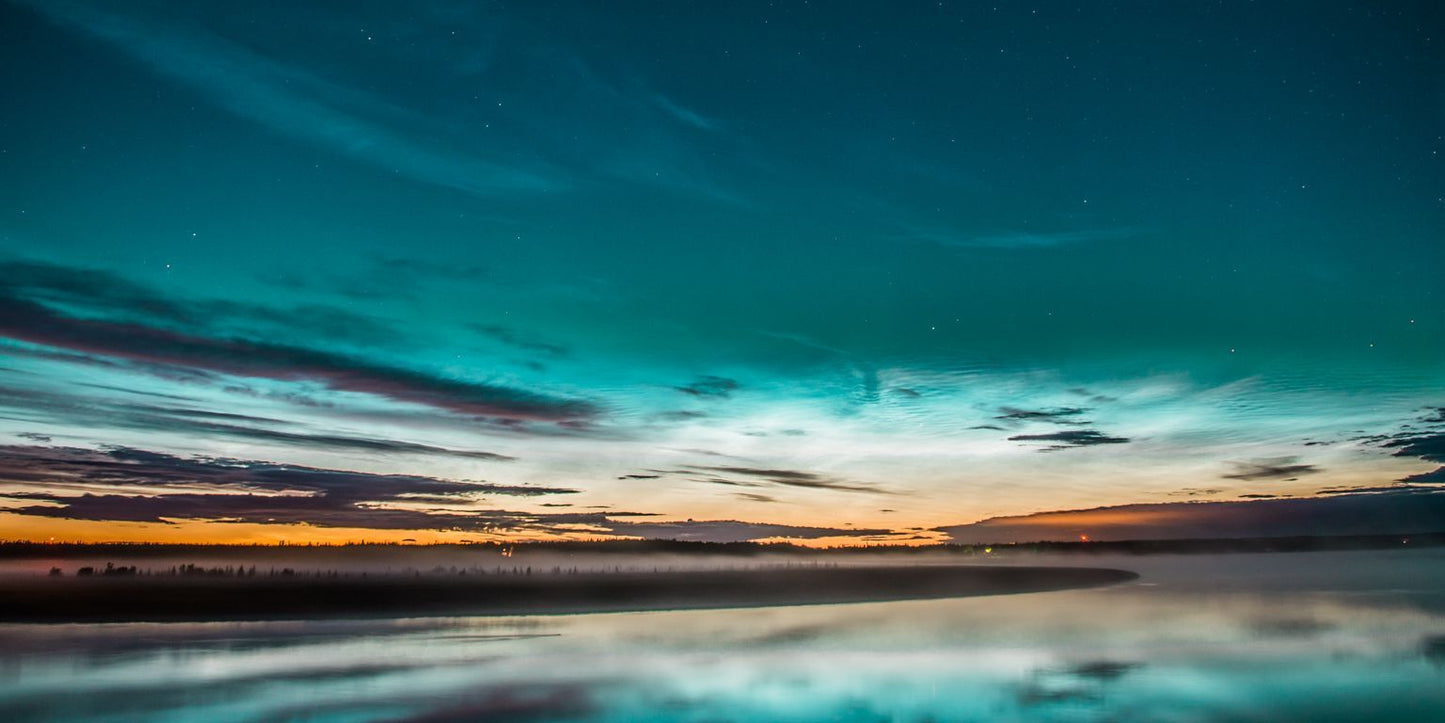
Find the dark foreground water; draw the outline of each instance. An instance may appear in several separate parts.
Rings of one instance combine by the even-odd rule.
[[[1138,569],[1141,581],[1113,588],[949,600],[712,611],[337,622],[0,626],[0,720],[189,721],[918,721],[1031,720],[1273,721],[1278,720],[1445,720],[1445,550],[1379,552],[1080,560],[1073,563]]]

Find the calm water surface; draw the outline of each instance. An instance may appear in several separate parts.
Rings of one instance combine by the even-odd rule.
[[[465,721],[680,721],[1261,720],[1445,720],[1445,551],[1419,551],[1081,560],[1072,563],[1124,567],[1144,573],[1142,581],[1115,588],[953,600],[741,610],[557,616],[328,622],[31,626],[0,626],[0,718],[10,721]]]

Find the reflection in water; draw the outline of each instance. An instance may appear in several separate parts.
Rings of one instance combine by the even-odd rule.
[[[6,720],[295,720],[874,721],[1037,720],[1445,720],[1445,559],[1437,551],[1236,557],[1232,564],[1251,569],[1224,585],[1198,575],[1222,576],[1232,561],[1160,557],[1133,561],[1146,575],[1141,583],[1106,589],[952,600],[764,609],[535,617],[291,623],[10,626],[0,628],[0,706]],[[1269,584],[1241,584],[1272,564],[1279,570]],[[1330,570],[1332,575],[1310,577],[1309,569]],[[1372,584],[1360,587],[1352,569]]]

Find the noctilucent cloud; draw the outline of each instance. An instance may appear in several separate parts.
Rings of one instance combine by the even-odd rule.
[[[1437,3],[923,3],[899,6],[797,3],[123,3],[24,0],[0,5],[0,228],[0,522],[7,538],[163,540],[435,540],[630,537],[842,543],[971,540],[995,517],[1016,537],[1077,526],[1037,512],[1119,507],[1071,518],[1106,534],[1112,520],[1208,537],[1214,517],[1256,521],[1230,535],[1300,531],[1294,521],[1348,519],[1356,507],[1378,512],[1360,533],[1429,523],[1445,473],[1445,14]]]

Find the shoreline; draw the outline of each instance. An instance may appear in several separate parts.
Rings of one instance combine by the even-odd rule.
[[[954,565],[927,565],[625,573],[600,573],[516,575],[477,575],[459,578],[392,575],[340,578],[200,578],[157,576],[35,578],[0,582],[0,623],[59,623],[190,622],[574,614],[881,602],[1042,592],[1108,586],[1138,579],[1137,572],[1107,568]]]

